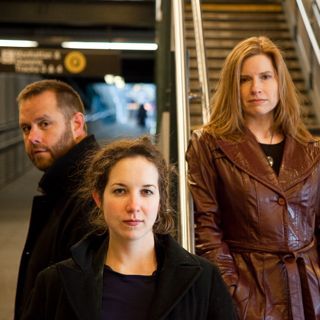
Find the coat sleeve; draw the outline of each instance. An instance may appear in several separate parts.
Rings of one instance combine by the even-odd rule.
[[[47,300],[46,291],[46,285],[45,276],[43,272],[40,272],[36,279],[34,288],[32,290],[28,300],[27,299],[26,307],[22,314],[21,320],[42,320],[46,319],[45,312],[45,305]]]
[[[318,191],[318,203],[316,212],[315,229],[315,237],[317,244],[317,249],[319,257],[320,255],[320,195]]]
[[[57,319],[61,320],[66,319],[75,319],[76,317],[74,311],[70,306],[69,301],[67,298],[60,279],[56,265],[52,265],[39,273],[36,279],[34,287],[32,290],[28,300],[22,313],[20,320],[52,320]]]
[[[195,238],[196,253],[208,259],[219,267],[222,276],[228,287],[236,286],[238,278],[235,264],[229,250],[228,246],[224,241],[223,230],[221,226],[221,216],[222,212],[219,211],[219,203],[217,195],[218,182],[219,178],[214,166],[214,160],[208,144],[200,131],[195,131],[192,135],[186,155],[186,159],[188,163],[188,181],[194,204]],[[230,291],[234,290],[230,287]]]

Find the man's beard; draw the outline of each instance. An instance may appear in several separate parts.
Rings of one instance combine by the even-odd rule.
[[[52,166],[55,161],[67,153],[76,143],[73,137],[70,124],[68,123],[67,122],[65,130],[62,134],[60,138],[52,147],[44,146],[47,152],[51,157],[47,157],[43,158],[43,157],[38,158],[35,156],[29,155],[29,157],[33,163],[39,170],[44,171],[45,171]]]

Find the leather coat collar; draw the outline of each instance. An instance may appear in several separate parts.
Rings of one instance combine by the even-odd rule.
[[[320,156],[320,147],[318,142],[311,142],[305,145],[298,142],[290,136],[286,136],[284,151],[279,174],[278,177],[268,163],[266,157],[254,136],[248,129],[240,142],[228,140],[217,139],[216,143],[225,155],[231,161],[238,167],[275,191],[281,194],[285,191],[306,178],[317,162]]]

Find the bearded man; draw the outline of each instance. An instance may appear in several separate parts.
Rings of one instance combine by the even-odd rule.
[[[42,80],[30,84],[21,91],[17,98],[19,109],[19,124],[22,131],[26,152],[34,165],[44,173],[39,183],[40,195],[36,195],[33,200],[29,229],[24,249],[22,254],[19,271],[15,305],[15,320],[20,319],[38,273],[45,268],[54,263],[69,257],[69,248],[78,241],[88,232],[89,228],[87,213],[90,204],[79,203],[75,192],[84,172],[83,160],[91,153],[98,149],[98,145],[93,135],[88,136],[84,113],[84,106],[78,93],[70,86],[62,81],[52,80]]]

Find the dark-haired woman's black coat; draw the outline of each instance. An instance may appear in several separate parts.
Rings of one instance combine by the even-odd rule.
[[[226,320],[235,318],[232,300],[216,267],[202,258],[192,255],[179,246],[174,239],[169,236],[158,236],[157,246],[163,253],[163,262],[159,273],[157,293],[152,305],[149,319],[156,320],[164,319],[185,320],[220,319]],[[102,288],[103,271],[107,240],[107,236],[97,236],[92,234],[77,245],[72,250],[72,258],[52,266],[41,272],[36,281],[36,286],[27,311],[22,319],[61,320],[67,319],[100,320],[101,314]]]

